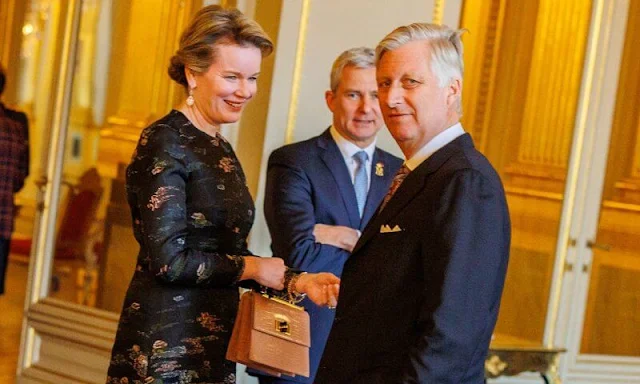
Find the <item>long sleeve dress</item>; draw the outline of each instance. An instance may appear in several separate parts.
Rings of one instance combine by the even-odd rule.
[[[254,204],[247,188],[244,174],[231,146],[219,135],[212,137],[196,128],[181,112],[174,110],[144,130],[127,171],[127,194],[132,216],[135,237],[140,246],[136,268],[125,298],[108,373],[107,383],[235,383],[235,363],[226,360],[225,355],[239,303],[237,282],[243,272],[244,260],[241,256],[250,254],[247,248],[247,238],[254,219]]]

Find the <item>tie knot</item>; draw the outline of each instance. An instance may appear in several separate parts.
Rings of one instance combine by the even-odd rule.
[[[356,153],[352,156],[355,161],[359,164],[361,165],[366,163],[365,162],[368,160],[368,154],[363,150],[360,151]]]
[[[398,171],[396,175],[396,177],[401,176],[399,177],[406,176],[409,172],[410,174],[410,169],[408,168],[406,164],[403,164],[403,165]]]

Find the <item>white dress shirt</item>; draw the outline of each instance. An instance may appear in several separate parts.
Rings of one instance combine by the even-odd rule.
[[[355,182],[355,174],[357,167],[357,163],[353,158],[354,154],[362,150],[366,152],[368,156],[365,166],[368,181],[367,188],[367,192],[371,184],[371,166],[377,138],[368,146],[365,148],[361,148],[348,140],[341,135],[333,125],[330,128],[330,132],[342,155],[349,172],[352,184]]]
[[[464,129],[460,123],[456,123],[456,124],[446,129],[442,132],[434,137],[425,145],[419,150],[409,159],[405,161],[405,165],[412,171],[437,151],[465,133]]]

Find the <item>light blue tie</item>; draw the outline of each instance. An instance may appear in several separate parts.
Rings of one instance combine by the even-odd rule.
[[[359,151],[352,156],[355,161],[356,165],[354,184],[354,188],[356,196],[359,213],[362,218],[364,207],[366,202],[368,189],[368,178],[366,170],[366,163],[368,156],[365,151]]]

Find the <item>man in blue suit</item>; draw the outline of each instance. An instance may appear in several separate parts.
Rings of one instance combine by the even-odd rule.
[[[330,78],[330,89],[324,96],[333,116],[332,126],[317,137],[277,149],[269,157],[265,201],[265,215],[272,239],[272,249],[275,256],[284,258],[289,267],[311,272],[331,272],[340,277],[343,266],[366,224],[376,211],[388,189],[395,173],[402,164],[400,159],[376,147],[376,135],[382,125],[375,75],[374,50],[367,48],[355,48],[343,52],[334,62]],[[312,383],[334,318],[334,310],[327,308],[320,308],[305,300],[304,305],[311,319],[310,377],[280,378],[260,377],[260,384],[301,382]]]
[[[377,48],[377,80],[381,109],[385,123],[406,158],[378,212],[370,221],[344,267],[335,319],[315,380],[315,384],[480,384],[484,382],[484,364],[498,314],[508,261],[510,241],[510,223],[504,189],[498,175],[487,159],[474,147],[473,142],[460,123],[463,64],[461,32],[441,25],[416,23],[397,29],[385,37]]]

